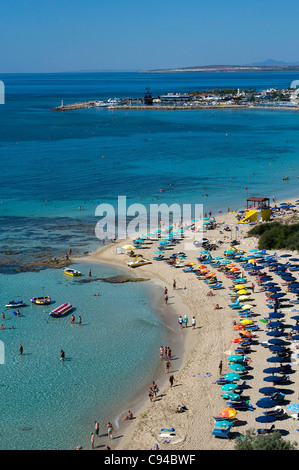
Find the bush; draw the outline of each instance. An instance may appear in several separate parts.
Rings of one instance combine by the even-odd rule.
[[[297,446],[297,442],[293,442],[282,439],[282,437],[279,431],[275,431],[269,435],[257,436],[254,430],[247,430],[244,438],[236,438],[235,450],[296,450]]]
[[[248,232],[248,236],[259,236],[258,249],[272,249],[281,250],[283,249],[293,251],[299,251],[299,224],[285,225],[287,224],[281,224],[277,222],[271,223],[258,225],[252,229]]]

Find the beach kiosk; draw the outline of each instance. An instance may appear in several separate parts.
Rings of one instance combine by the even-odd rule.
[[[260,222],[265,221],[269,221],[271,214],[270,203],[270,199],[265,197],[248,197],[247,200],[245,217],[238,222],[241,223]]]

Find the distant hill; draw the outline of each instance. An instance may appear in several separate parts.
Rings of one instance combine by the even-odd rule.
[[[285,63],[281,61],[277,61],[272,59],[268,59],[263,62],[250,64],[246,65],[215,65],[199,66],[181,67],[175,68],[161,69],[145,70],[140,72],[152,73],[156,73],[193,72],[229,72],[260,72],[271,71],[275,72],[282,71],[288,72],[293,71],[299,71],[299,62],[297,63],[295,62],[291,64]]]

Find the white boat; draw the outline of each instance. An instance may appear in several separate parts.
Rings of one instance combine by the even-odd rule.
[[[26,303],[21,300],[22,301],[13,301],[15,300],[11,301],[7,304],[6,303],[5,307],[10,308],[17,308],[26,306]]]
[[[97,101],[95,105],[97,106],[95,107],[106,107],[111,105],[108,102],[108,100],[103,100],[101,101]]]
[[[147,264],[151,264],[151,261],[147,259],[143,258],[143,256],[142,255],[138,255],[133,259],[134,260],[127,263],[129,268],[130,267],[135,268],[135,267],[142,266]]]

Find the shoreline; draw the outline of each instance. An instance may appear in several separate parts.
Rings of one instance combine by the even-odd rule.
[[[216,298],[207,298],[202,285],[195,279],[179,270],[175,270],[161,262],[153,262],[153,264],[144,266],[138,268],[138,275],[148,278],[157,285],[170,287],[168,292],[172,292],[172,277],[176,276],[177,286],[181,287],[186,283],[187,289],[176,289],[174,311],[178,315],[184,313],[184,308],[188,309],[189,322],[193,313],[197,320],[197,328],[193,331],[190,327],[184,331],[184,351],[180,368],[175,374],[176,386],[171,389],[165,382],[160,387],[161,400],[146,404],[146,399],[140,401],[136,417],[144,407],[147,415],[146,419],[138,418],[128,425],[121,441],[114,446],[115,450],[125,450],[150,449],[153,444],[158,442],[161,450],[170,449],[182,450],[191,449],[219,450],[233,448],[233,441],[226,441],[214,439],[211,435],[212,423],[212,417],[223,408],[223,402],[215,385],[210,389],[211,380],[218,379],[217,366],[220,359],[224,359],[223,352],[230,347],[228,338],[234,334],[231,328],[231,323],[234,317],[234,311],[227,308],[223,298],[227,297],[227,289],[220,293],[217,301],[224,308],[216,313],[212,309],[212,305],[216,302]],[[125,262],[130,259],[124,255],[116,255],[116,247],[124,245],[126,240],[118,240],[117,243],[106,246],[87,256],[83,261],[98,262],[125,268],[127,272],[133,274]],[[171,444],[163,444],[158,437],[158,429],[166,426],[171,426],[178,430],[178,439]],[[246,237],[248,226],[239,224],[240,230],[239,234],[241,243],[238,247],[248,251],[256,245],[256,239]],[[237,224],[235,214],[218,214],[214,217],[218,223],[223,222]],[[213,257],[224,251],[230,244],[230,234],[222,236],[224,243],[220,249],[212,253]],[[188,416],[174,414],[175,407],[181,403],[185,403],[188,408]],[[194,401],[194,392],[197,388],[201,389],[197,400],[201,403],[200,408]],[[197,378],[196,372],[200,374],[211,373],[211,378]],[[210,232],[205,236],[219,238],[218,230]],[[202,420],[197,418],[194,408],[207,418]],[[198,420],[201,422],[201,430],[194,434]],[[192,250],[194,256],[198,255],[198,251]],[[211,327],[210,323],[210,317],[214,319]],[[218,397],[210,397],[216,393]],[[149,253],[143,253],[147,258]],[[208,397],[208,403],[203,399]],[[152,247],[147,251],[153,251]],[[192,254],[188,253],[188,259]]]

